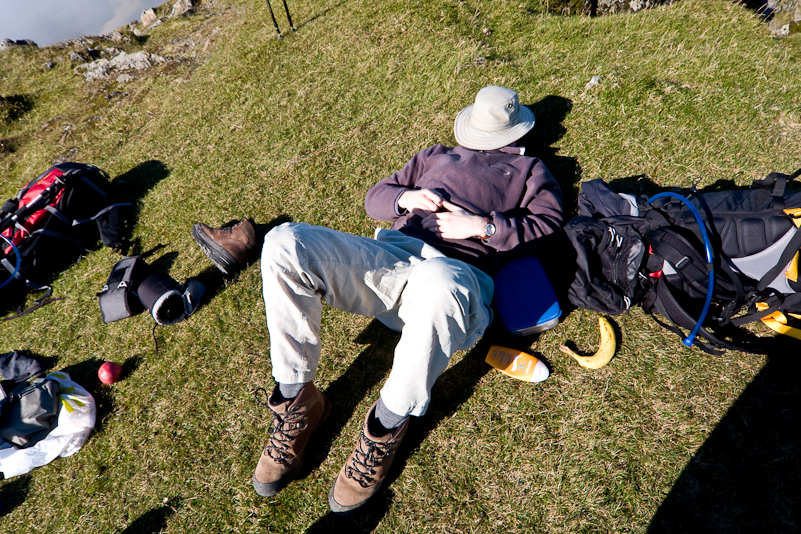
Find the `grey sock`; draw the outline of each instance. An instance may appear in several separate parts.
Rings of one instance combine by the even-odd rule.
[[[307,383],[292,384],[278,383],[279,391],[284,398],[289,399],[293,399],[298,396],[300,392]]]
[[[408,417],[399,415],[389,410],[386,406],[380,396],[375,409],[375,414],[376,418],[383,427],[389,430],[399,427]]]

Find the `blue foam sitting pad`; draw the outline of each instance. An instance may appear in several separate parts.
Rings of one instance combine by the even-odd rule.
[[[505,328],[513,335],[521,337],[544,331],[557,325],[562,312],[555,292],[540,262],[533,256],[511,259],[493,276],[495,287],[493,305]]]

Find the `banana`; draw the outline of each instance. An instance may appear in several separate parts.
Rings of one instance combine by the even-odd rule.
[[[611,360],[615,353],[616,349],[616,337],[612,326],[609,320],[604,317],[600,317],[599,322],[601,337],[600,347],[594,355],[590,356],[580,356],[564,345],[560,345],[559,349],[563,352],[571,356],[583,367],[590,369],[598,369],[604,366]]]

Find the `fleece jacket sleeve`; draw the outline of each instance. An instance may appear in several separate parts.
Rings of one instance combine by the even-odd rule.
[[[412,157],[401,170],[397,171],[390,176],[380,181],[367,192],[365,199],[365,208],[367,213],[371,218],[384,221],[395,221],[400,216],[396,211],[396,202],[398,198],[404,191],[415,188],[416,181],[425,172],[425,165],[430,153],[436,148],[434,146],[419,152]]]

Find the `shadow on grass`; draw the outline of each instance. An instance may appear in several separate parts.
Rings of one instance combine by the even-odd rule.
[[[114,178],[111,182],[111,186],[114,197],[120,202],[130,202],[133,206],[127,215],[129,234],[133,229],[135,222],[138,218],[142,201],[149,191],[161,181],[169,176],[170,171],[163,163],[157,160],[150,160],[139,164],[133,168]],[[140,247],[137,241],[124,247],[123,254],[128,256],[128,250],[132,245],[135,251]],[[129,240],[131,235],[125,235],[125,241]]]
[[[19,146],[23,144],[24,140],[24,136],[16,136],[12,137],[0,138],[0,160],[6,155],[13,154],[18,150]]]
[[[648,532],[654,534],[678,532],[733,533],[767,532],[776,533],[797,533],[801,528],[801,458],[798,453],[801,448],[801,359],[798,355],[801,344],[787,337],[771,352],[766,365],[733,405],[692,458],[653,517]]]
[[[329,512],[313,524],[305,533],[310,534],[337,533],[342,532],[365,533],[374,531],[391,507],[394,500],[393,483],[402,473],[410,457],[439,425],[444,420],[448,420],[472,395],[479,381],[492,368],[484,362],[490,346],[494,344],[500,344],[513,348],[525,350],[532,344],[534,337],[514,338],[504,331],[496,322],[490,328],[485,336],[457,363],[449,367],[436,382],[432,391],[432,401],[425,415],[419,418],[412,418],[406,435],[399,448],[393,464],[382,487],[374,498],[361,510],[349,516],[344,516]],[[345,414],[342,424],[347,420],[350,414]],[[349,384],[343,380],[343,386]],[[372,323],[368,330],[374,327]]]
[[[112,179],[111,183],[120,190],[117,193],[119,197],[131,201],[137,201],[142,199],[149,190],[150,190],[162,180],[168,177],[170,173],[169,169],[160,160],[149,160],[141,163]]]
[[[566,211],[575,209],[582,171],[578,161],[574,158],[558,155],[559,147],[553,146],[563,137],[566,132],[563,122],[572,109],[572,101],[564,97],[553,95],[549,95],[535,103],[526,105],[533,111],[535,118],[535,127],[517,143],[526,148],[526,155],[540,158],[559,184],[562,191],[566,219],[573,214]]]
[[[741,0],[742,5],[752,10],[766,22],[772,19],[775,9],[779,7],[777,2],[766,0]]]
[[[324,391],[325,396],[332,400],[332,413],[315,438],[315,447],[309,451],[309,455],[299,473],[299,478],[303,478],[319,467],[328,455],[333,442],[356,411],[357,407],[365,396],[390,370],[395,346],[401,336],[374,319],[356,338],[357,343],[368,345],[349,366],[347,370],[330,384]],[[354,445],[357,437],[353,436]]]
[[[0,124],[5,125],[17,120],[34,108],[34,101],[32,97],[28,95],[16,94],[16,95],[0,96]]]
[[[6,481],[0,482],[0,519],[10,513],[24,502],[29,491],[32,478],[30,474],[25,474]]]
[[[167,526],[167,519],[178,510],[181,504],[181,498],[173,498],[162,506],[154,508],[145,513],[132,522],[121,534],[156,534],[165,530]]]

